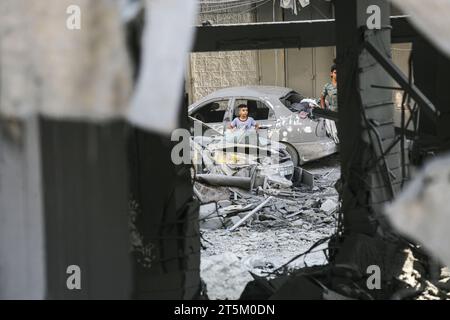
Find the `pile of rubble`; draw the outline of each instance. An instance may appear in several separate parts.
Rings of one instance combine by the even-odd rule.
[[[305,166],[311,175],[306,172],[305,180],[314,182],[310,184],[294,182],[293,186],[286,188],[258,187],[252,190],[244,190],[233,187],[214,187],[197,182],[195,186],[198,194],[210,202],[201,204],[200,215],[200,224],[202,231],[202,243],[201,276],[207,286],[207,292],[210,299],[336,299],[340,300],[359,299],[406,299],[429,300],[450,298],[450,272],[438,262],[429,259],[419,246],[397,241],[391,242],[381,238],[356,235],[347,237],[340,246],[341,254],[330,263],[330,245],[336,233],[340,208],[339,198],[335,185],[340,176],[338,160],[335,156]],[[381,274],[379,290],[367,290],[366,257],[378,257]]]
[[[323,224],[329,224],[335,221],[338,204],[338,195],[334,185],[340,173],[336,157],[327,160],[331,165],[327,166],[322,164],[317,168],[312,167],[313,173],[303,168],[295,168],[292,183],[285,183],[282,177],[273,175],[256,188],[254,184],[246,184],[245,177],[240,177],[212,174],[199,174],[194,185],[194,191],[201,204],[199,214],[200,228],[204,230],[215,230],[223,228],[233,231],[242,225],[261,225],[269,227],[280,226],[293,226],[305,223],[310,223],[316,226]],[[239,188],[240,184],[244,187]]]
[[[209,194],[214,193],[217,200],[201,205],[199,214],[200,228],[204,230],[215,230],[220,228],[224,228],[233,231],[242,224],[251,225],[255,224],[262,225],[267,227],[301,225],[309,223],[316,226],[323,224],[329,224],[334,222],[336,213],[338,206],[337,195],[330,195],[326,197],[322,195],[318,191],[312,191],[307,193],[298,191],[295,187],[289,190],[283,189],[265,189],[259,188],[253,193],[247,192],[233,188],[221,188],[220,191],[204,185],[196,184],[196,188],[200,189],[202,194],[206,193]]]
[[[316,242],[330,236],[336,232],[339,203],[338,194],[334,186],[340,175],[339,163],[336,156],[297,169],[291,187],[275,186],[269,183],[249,190],[235,187],[213,186],[196,180],[194,187],[195,193],[201,202],[199,219],[203,246],[201,266],[202,279],[207,283],[209,298],[214,299],[238,299],[246,284],[252,280],[249,272],[263,276],[268,274],[281,267],[298,254],[307,250]],[[293,269],[307,265],[322,265],[328,263],[323,251],[328,246],[325,244],[304,258],[290,263],[288,267]]]

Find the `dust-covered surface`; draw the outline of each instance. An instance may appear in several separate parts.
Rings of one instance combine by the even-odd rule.
[[[282,266],[296,256],[306,251],[316,242],[333,234],[337,225],[338,194],[333,186],[340,175],[338,156],[333,156],[303,166],[303,168],[314,174],[315,185],[313,189],[306,187],[292,188],[293,197],[276,197],[271,201],[247,223],[233,231],[228,231],[228,227],[241,219],[245,214],[238,215],[232,218],[225,218],[221,221],[223,225],[212,230],[202,229],[203,247],[201,265],[201,275],[207,286],[208,295],[210,299],[238,299],[246,284],[253,279],[248,270],[258,275],[267,275]],[[309,265],[321,265],[326,263],[326,257],[323,250],[328,245],[324,244],[314,249],[310,254],[297,259],[288,265],[291,269]],[[244,205],[254,202],[262,203],[259,194],[247,199],[231,199],[232,206],[238,204]]]

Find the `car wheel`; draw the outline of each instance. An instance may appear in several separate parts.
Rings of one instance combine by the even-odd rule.
[[[288,144],[283,144],[286,146],[286,150],[289,154],[291,157],[291,159],[295,167],[299,166],[300,162],[300,158],[297,151],[293,146]]]

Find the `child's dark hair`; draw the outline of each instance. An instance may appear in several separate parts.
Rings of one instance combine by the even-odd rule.
[[[337,70],[336,64],[333,64],[331,67],[331,72],[330,70],[331,73]]]
[[[238,109],[247,108],[249,107],[245,104],[240,104],[238,107]]]

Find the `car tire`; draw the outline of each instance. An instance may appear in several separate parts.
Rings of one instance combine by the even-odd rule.
[[[286,150],[289,154],[294,165],[294,167],[296,167],[300,165],[300,159],[299,155],[297,151],[292,145],[288,144],[283,144],[286,146]]]

